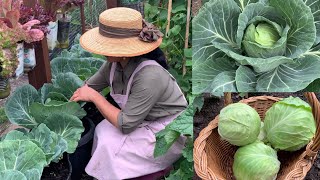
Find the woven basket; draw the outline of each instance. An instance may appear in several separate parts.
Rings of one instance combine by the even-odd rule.
[[[218,133],[218,116],[216,116],[214,120],[209,123],[208,126],[201,131],[198,138],[194,141],[194,154],[195,170],[198,176],[203,179],[231,180],[235,178],[232,171],[233,160],[237,147],[230,144],[226,141],[221,139]],[[308,145],[300,150],[295,152],[286,152],[278,151],[278,159],[280,160],[281,164],[280,170],[277,177],[277,180],[299,180],[304,178],[312,166],[317,155],[320,145],[320,131],[319,127],[320,117],[319,113],[320,109],[319,102],[314,93],[308,93],[304,93],[307,98],[309,103],[312,108],[317,127],[316,135]],[[268,96],[259,96],[241,100],[240,102],[248,104],[258,112],[263,121],[266,112],[273,104],[282,99],[280,98]]]

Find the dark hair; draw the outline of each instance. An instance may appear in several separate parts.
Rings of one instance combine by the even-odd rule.
[[[146,58],[151,60],[155,60],[158,63],[164,68],[168,70],[169,68],[164,52],[163,52],[159,47],[154,50],[146,54],[139,56],[142,58]]]

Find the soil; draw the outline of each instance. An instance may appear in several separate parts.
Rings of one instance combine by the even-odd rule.
[[[52,162],[48,167],[44,168],[43,173],[41,179],[42,180],[66,180],[70,173],[69,164],[66,154],[65,156],[64,154],[64,158],[57,163]]]
[[[219,113],[220,111],[224,106],[224,99],[222,98],[213,97],[209,95],[204,95],[205,97],[204,105],[200,112],[196,112],[194,119],[194,135],[195,139],[197,138],[201,130],[207,126],[209,122],[215,118]],[[305,179],[306,180],[319,180],[320,178],[320,156],[318,153],[318,156],[313,165],[311,169],[308,173]],[[299,97],[306,101],[306,98],[304,97],[302,92],[297,92],[295,93],[250,93],[249,92],[248,97],[257,96],[268,95],[266,96],[285,97],[292,96]],[[232,96],[232,100],[233,102],[237,102],[244,98],[238,95],[238,93],[233,93]],[[200,179],[195,172],[194,175],[194,180],[200,180]],[[318,99],[320,100],[320,94],[317,94]]]

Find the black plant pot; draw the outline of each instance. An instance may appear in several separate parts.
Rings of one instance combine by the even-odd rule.
[[[85,128],[85,132],[83,133],[81,138],[78,144],[78,146],[75,152],[71,154],[68,154],[68,160],[70,161],[71,165],[72,172],[71,173],[71,180],[80,180],[82,176],[85,172],[85,168],[89,161],[91,157],[91,152],[92,148],[95,125],[91,119],[85,116],[82,120]]]

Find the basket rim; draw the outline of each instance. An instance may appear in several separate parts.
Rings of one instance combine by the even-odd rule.
[[[202,179],[221,179],[216,177],[214,173],[207,165],[207,155],[205,151],[206,144],[206,140],[211,134],[214,129],[218,127],[218,122],[219,114],[214,117],[205,128],[200,131],[199,136],[195,139],[194,144],[193,152],[194,162],[194,168],[197,175]],[[297,177],[297,174],[302,174],[303,177],[300,179],[303,179],[312,166],[313,163],[318,153],[311,150],[310,148],[313,144],[313,140],[317,134],[315,134],[311,141],[307,145],[305,150],[300,156],[300,160],[296,164],[295,169],[286,176],[292,177],[293,176]],[[272,96],[254,96],[244,99],[240,100],[239,102],[247,104],[252,102],[259,101],[264,101],[271,100],[275,102],[274,103],[284,98]],[[313,158],[310,159],[303,159],[308,156]],[[313,120],[317,121],[316,118]],[[296,169],[301,168],[298,170]]]

